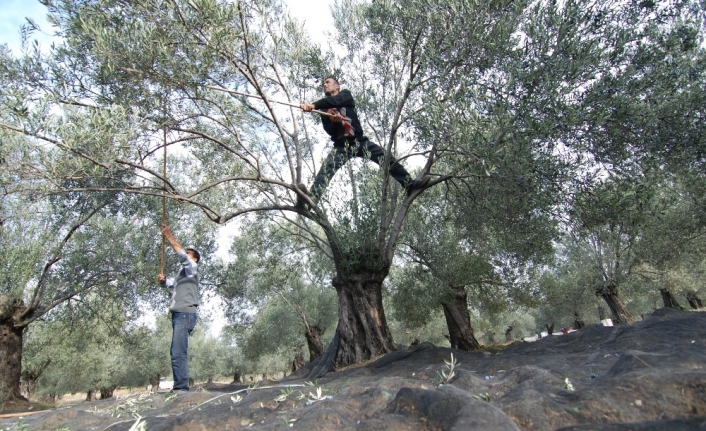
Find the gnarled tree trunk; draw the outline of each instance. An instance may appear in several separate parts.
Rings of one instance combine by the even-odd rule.
[[[617,286],[613,285],[607,285],[596,290],[596,294],[602,297],[611,311],[613,321],[615,324],[626,323],[634,323],[636,320],[629,312],[619,296]]]
[[[11,317],[0,320],[0,359],[0,395],[3,405],[7,402],[22,401],[28,401],[20,394],[21,366],[22,351],[23,341],[23,329],[14,328],[14,321]]]
[[[698,309],[703,307],[703,304],[701,300],[697,295],[695,292],[687,292],[686,297],[687,300],[692,309]]]
[[[293,372],[297,370],[305,365],[305,363],[303,355],[301,351],[298,351],[295,356],[294,360],[292,362],[292,366],[291,371]]]
[[[506,328],[505,335],[505,342],[511,342],[512,340],[512,332],[514,328],[514,327],[513,323]]]
[[[580,315],[577,310],[574,313],[574,328],[577,330],[583,328],[585,325],[584,321],[580,318]]]
[[[22,304],[10,301],[8,297],[0,294],[0,409],[16,403],[24,403],[28,400],[22,396],[20,392],[21,370],[21,364],[23,344],[23,327],[16,327],[16,323],[14,314]]]
[[[159,385],[161,378],[161,374],[157,373],[150,378],[149,383],[151,386],[152,384],[152,389],[155,393],[159,389]]]
[[[110,386],[100,388],[100,399],[102,400],[111,398],[114,396],[114,392],[116,388],[115,384]]]
[[[36,383],[50,364],[52,359],[48,359],[41,364],[36,369],[30,370],[23,370],[21,374],[20,389],[21,394],[29,400],[34,398],[35,393]]]
[[[321,356],[324,352],[324,347],[321,341],[321,336],[324,331],[319,326],[313,325],[315,326],[309,326],[305,332],[305,336],[307,343],[310,356],[309,361],[311,362],[315,360]]]
[[[555,325],[553,321],[550,326],[550,324],[545,324],[547,331],[548,336],[552,336],[554,331],[554,327]]]
[[[470,314],[468,310],[468,304],[467,295],[465,290],[462,285],[461,287],[452,287],[453,291],[453,297],[447,301],[443,301],[442,305],[449,333],[449,340],[452,348],[467,351],[471,351],[480,349],[480,344],[474,336],[474,332],[470,322]]]
[[[337,330],[338,346],[334,363],[336,368],[358,363],[389,352],[396,351],[383,309],[382,298],[382,283],[388,273],[385,271],[371,271],[352,274],[344,278],[338,276],[333,280],[333,284],[337,291],[339,308],[339,321]]]
[[[681,310],[683,309],[678,303],[675,298],[667,288],[661,288],[659,290],[663,300],[664,306],[666,308],[680,309]]]
[[[85,401],[93,401],[97,400],[97,393],[95,388],[93,388],[88,390]]]
[[[20,394],[28,400],[34,399],[36,384],[38,377],[33,373],[23,371],[21,375],[20,386]]]

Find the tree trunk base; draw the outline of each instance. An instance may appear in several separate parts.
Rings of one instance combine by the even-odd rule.
[[[662,297],[664,306],[666,308],[671,308],[676,309],[683,310],[683,307],[679,305],[676,299],[668,289],[664,288],[659,290]]]
[[[10,316],[4,319],[0,318],[0,402],[2,406],[26,403],[29,401],[20,393],[21,369],[21,364],[23,345],[23,328],[18,328],[14,326],[14,319]]]
[[[32,407],[31,403],[24,397],[8,400],[0,404],[0,412],[7,414],[18,412],[25,412]]]
[[[322,356],[309,364],[306,368],[309,369],[309,373],[307,374],[306,379],[311,380],[322,377],[329,372],[335,370],[335,360],[338,349],[340,337],[338,328],[329,346]]]
[[[384,354],[396,351],[387,323],[382,303],[382,283],[387,272],[379,272],[372,271],[349,275],[345,280],[337,276],[332,283],[337,290],[339,310],[339,319],[335,341],[337,347],[334,360],[335,367],[343,367],[359,363]],[[328,346],[327,353],[332,347]]]
[[[464,287],[454,288],[453,286],[454,294],[452,298],[442,304],[449,334],[448,338],[452,348],[467,351],[472,351],[479,350],[481,347],[474,335],[474,331],[470,322],[470,314],[468,310],[468,301],[466,292]]]
[[[696,310],[702,308],[703,308],[703,304],[701,300],[697,295],[695,292],[688,292],[686,295],[687,300],[692,309]]]

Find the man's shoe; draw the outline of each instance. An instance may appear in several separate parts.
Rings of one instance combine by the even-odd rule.
[[[429,175],[424,175],[420,178],[412,180],[406,189],[408,197],[413,191],[414,191],[422,188],[427,185],[431,178]]]

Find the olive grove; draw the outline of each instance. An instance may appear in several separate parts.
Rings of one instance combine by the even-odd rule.
[[[311,44],[302,25],[290,19],[281,1],[155,0],[132,2],[117,0],[48,0],[49,13],[64,41],[47,55],[35,52],[18,59],[3,58],[0,124],[3,163],[17,159],[25,169],[3,174],[3,185],[22,184],[3,193],[3,210],[14,214],[33,198],[64,205],[54,228],[55,253],[37,261],[56,263],[68,243],[80,254],[101,227],[130,245],[90,244],[111,260],[79,254],[85,262],[112,261],[117,267],[94,275],[121,274],[127,284],[144,260],[147,238],[113,220],[133,220],[114,207],[129,201],[156,220],[162,196],[174,208],[201,213],[189,217],[206,248],[213,248],[213,227],[243,225],[232,251],[237,255],[216,290],[230,301],[231,317],[237,320],[241,305],[253,304],[285,311],[304,331],[312,359],[323,327],[333,332],[326,352],[311,371],[311,377],[396,350],[383,302],[388,296],[387,278],[398,262],[401,274],[389,289],[396,313],[443,308],[453,346],[476,349],[468,305],[489,313],[537,305],[546,298],[537,277],[560,277],[560,264],[573,255],[556,255],[556,243],[572,241],[583,251],[586,284],[577,287],[602,297],[618,322],[633,319],[617,291],[639,269],[702,271],[697,255],[703,244],[704,220],[696,208],[704,201],[704,5],[698,1],[634,2],[419,0],[337,1],[331,9],[337,33],[335,48]],[[300,185],[310,183],[328,146],[315,116],[290,105],[319,99],[322,78],[333,73],[354,93],[367,135],[399,159],[416,177],[429,176],[427,184],[408,193],[391,180],[386,170],[357,160],[338,172],[320,202],[313,203]],[[20,333],[39,305],[22,308],[27,296],[3,286],[0,320],[9,333]],[[329,285],[335,289],[338,315],[335,329],[314,296]],[[67,284],[42,278],[41,268],[6,286],[48,286],[60,296]],[[82,266],[68,261],[61,266],[82,290],[96,284]],[[26,245],[34,250],[48,248],[43,236],[52,226],[30,226],[37,240]],[[666,238],[680,238],[683,253],[665,253]],[[3,337],[0,350],[9,353],[22,347],[17,334],[12,345]],[[656,220],[665,215],[682,222],[665,231]],[[690,197],[679,209],[673,196],[655,196],[657,190]],[[17,396],[12,382],[0,392],[3,397]],[[100,280],[109,287],[124,281],[116,276]],[[25,217],[2,228],[22,229]],[[422,294],[433,299],[423,303],[408,297]],[[114,260],[115,253],[126,252],[125,262]],[[136,289],[131,300],[147,295]],[[170,169],[160,166],[166,153]]]

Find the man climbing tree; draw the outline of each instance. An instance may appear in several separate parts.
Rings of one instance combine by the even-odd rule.
[[[337,78],[330,76],[325,78],[323,85],[325,97],[310,104],[300,104],[301,109],[308,112],[315,110],[325,110],[334,116],[321,116],[323,127],[333,142],[333,146],[316,176],[311,191],[312,200],[315,204],[321,196],[332,177],[347,161],[354,157],[366,158],[381,166],[385,157],[385,153],[382,147],[372,142],[364,135],[355,107],[355,102],[351,93],[348,89],[341,90]],[[428,176],[415,180],[395,158],[390,155],[389,162],[389,171],[392,177],[400,183],[408,192],[423,187],[429,180]],[[300,198],[298,205],[304,205]]]

